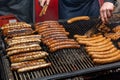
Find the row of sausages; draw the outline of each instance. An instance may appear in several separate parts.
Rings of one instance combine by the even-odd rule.
[[[57,21],[44,21],[46,22],[39,23],[35,25],[37,27],[35,27],[37,32],[42,36],[42,42],[48,46],[50,51],[50,52],[54,52],[61,49],[70,48],[80,48],[80,46],[74,39],[70,39],[68,38],[69,32],[67,32],[63,26],[64,25],[60,25]]]
[[[48,53],[44,51],[42,51],[42,49],[40,45],[41,39],[41,35],[37,34],[25,34],[23,33],[26,33],[26,31],[22,31],[19,33],[20,32],[16,33],[13,33],[13,35],[18,35],[16,36],[9,36],[9,34],[4,35],[6,36],[5,41],[7,45],[6,52],[7,52],[7,56],[8,56],[11,63],[11,70],[14,70],[18,72],[23,72],[39,69],[47,67],[51,65],[51,63],[45,61],[45,59],[48,55]],[[29,24],[27,24],[23,22],[18,22],[16,23],[6,24],[6,26],[3,26],[2,29],[5,30],[7,29],[8,33],[12,31],[15,31],[17,29],[22,30],[28,28],[32,30],[33,31]],[[25,35],[20,35],[23,34]]]
[[[112,42],[111,39],[103,37],[103,35],[101,35],[90,37],[88,38],[87,36],[75,35],[74,36],[80,45],[81,44],[85,45],[85,48],[88,53],[91,57],[94,63],[99,64],[104,64],[113,62],[118,61],[120,61],[120,50],[115,47]]]

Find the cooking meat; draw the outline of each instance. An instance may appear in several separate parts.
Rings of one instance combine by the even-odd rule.
[[[20,54],[20,53],[33,51],[37,51],[41,50],[41,47],[39,46],[34,46],[30,47],[24,48],[14,50],[7,52],[7,54],[8,56],[16,54]]]
[[[10,61],[13,63],[25,61],[29,60],[33,60],[41,58],[46,58],[44,57],[48,56],[48,53],[43,51],[34,51],[36,52],[31,52],[18,54],[16,55],[10,56]]]
[[[43,59],[39,59],[37,60],[27,61],[23,62],[13,63],[11,65],[11,70],[17,70],[17,69],[29,66],[41,64],[43,64],[47,62]]]
[[[17,71],[21,73],[22,72],[30,71],[33,70],[45,68],[51,66],[51,63],[43,63],[45,64],[40,64],[32,66],[28,66],[23,68],[18,69]]]
[[[80,48],[80,45],[66,44],[68,45],[65,44],[63,45],[61,45],[51,48],[50,49],[51,52],[54,52],[61,49],[70,48]]]

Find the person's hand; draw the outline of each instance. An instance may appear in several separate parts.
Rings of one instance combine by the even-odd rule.
[[[46,4],[49,5],[50,1],[51,0],[39,0],[40,4],[42,7]]]
[[[107,23],[109,18],[112,16],[112,12],[113,12],[115,5],[114,7],[113,3],[109,2],[105,2],[102,6],[100,10],[100,15],[103,22],[103,23]]]

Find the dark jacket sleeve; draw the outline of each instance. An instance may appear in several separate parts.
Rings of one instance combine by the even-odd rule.
[[[112,2],[110,3],[116,4],[114,3],[118,0],[103,0],[106,2]]]

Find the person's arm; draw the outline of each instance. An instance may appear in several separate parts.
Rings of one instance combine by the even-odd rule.
[[[114,12],[115,5],[114,5],[116,0],[104,0],[104,3],[100,9],[100,15],[103,22],[106,23],[108,22],[108,17],[109,19],[112,15],[113,10]]]
[[[40,4],[42,7],[46,4],[49,5],[50,1],[51,0],[39,0]]]

